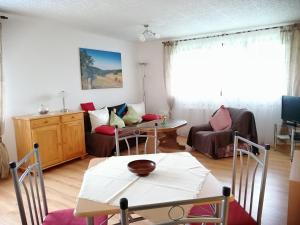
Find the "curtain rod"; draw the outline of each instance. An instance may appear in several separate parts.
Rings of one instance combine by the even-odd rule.
[[[280,29],[291,26],[295,27],[299,27],[300,28],[300,23],[296,23],[294,24],[282,26],[276,26],[264,28],[257,29],[251,30],[242,31],[230,33],[226,33],[213,35],[210,35],[202,37],[189,38],[176,40],[172,41],[167,41],[161,42],[165,45],[180,42],[196,40],[202,39],[206,39],[210,38],[226,36],[231,35],[246,33],[261,31],[266,30],[270,30],[280,28]]]

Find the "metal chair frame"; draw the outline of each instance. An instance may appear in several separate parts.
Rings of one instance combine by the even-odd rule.
[[[152,204],[137,206],[128,207],[128,200],[125,198],[120,199],[120,217],[121,225],[129,225],[129,214],[132,212],[138,213],[138,211],[142,210],[157,209],[167,207],[169,207],[169,211],[168,214],[169,220],[165,222],[159,223],[159,225],[166,225],[194,223],[214,223],[223,225],[227,225],[229,204],[230,192],[230,188],[226,187],[223,187],[223,195],[214,197],[193,199],[189,200],[176,201],[154,204]],[[185,217],[184,214],[185,214],[184,209],[180,206],[184,205],[195,204],[205,204],[208,202],[215,202],[220,204],[220,214],[212,216],[203,216],[205,215],[198,216],[189,216]],[[178,207],[182,209],[183,215],[178,218],[172,218],[171,213],[173,209]]]
[[[136,142],[136,154],[139,154],[139,138],[143,137],[147,137],[144,146],[144,154],[148,153],[147,152],[147,146],[149,138],[154,138],[154,152],[156,155],[157,151],[157,144],[158,146],[157,139],[157,123],[154,124],[156,125],[152,128],[153,130],[153,135],[145,133],[145,128],[133,127],[131,127],[123,129],[119,129],[118,126],[115,126],[115,137],[116,151],[116,155],[120,157],[120,149],[119,142],[123,140],[124,140],[127,146],[128,154],[129,155],[131,154],[130,147],[129,142],[128,144],[128,139],[135,138]],[[147,127],[147,131],[151,130]],[[118,132],[122,131],[121,132],[121,133]]]
[[[270,146],[269,144],[262,146],[248,140],[240,136],[238,136],[238,132],[235,132],[234,141],[234,152],[233,161],[232,190],[232,194],[235,195],[236,178],[237,170],[237,157],[239,152],[240,158],[240,174],[239,181],[238,200],[239,204],[246,210],[247,203],[247,199],[249,175],[249,169],[250,161],[253,160],[257,163],[256,164],[252,174],[252,179],[250,197],[250,201],[249,214],[252,215],[253,196],[254,192],[254,186],[256,175],[257,170],[259,165],[262,169],[262,174],[261,178],[259,196],[259,200],[257,214],[257,221],[258,225],[262,224],[261,223],[263,205],[265,190],[268,162]],[[243,201],[243,205],[241,205],[241,200],[243,184],[244,166],[244,161],[243,157],[245,154],[247,158],[246,161],[246,176],[245,181]],[[261,159],[256,155],[252,152],[252,147],[256,147],[261,153],[265,153]],[[245,142],[249,147],[247,150],[239,148],[238,143],[240,141]]]
[[[27,224],[35,225],[41,225],[48,214],[48,209],[45,188],[42,170],[41,168],[40,157],[38,148],[38,144],[34,144],[33,151],[29,152],[25,157],[18,162],[10,162],[10,169],[12,174],[14,187],[15,189],[18,206],[22,225],[29,225]],[[22,185],[23,186],[27,202],[30,218],[30,224],[27,218],[24,203],[21,190]],[[94,224],[94,218],[87,218],[87,224]],[[17,174],[19,169],[23,171],[25,167],[26,169],[21,175]],[[99,225],[103,224],[113,216],[111,216],[105,220]],[[26,182],[27,178],[29,183],[29,188],[27,187]],[[33,156],[35,160],[32,164],[32,161]]]
[[[277,124],[274,124],[274,147],[276,150],[277,146],[277,139],[287,140],[290,141],[290,158],[291,162],[293,161],[294,153],[296,147],[296,143],[300,143],[299,138],[300,137],[296,138],[299,134],[300,133],[299,130],[297,132],[297,123],[285,122],[285,123],[289,130],[289,134],[285,135],[278,135],[278,131]]]
[[[296,125],[292,126],[291,131],[291,141],[290,156],[291,162],[293,161],[294,153],[296,146],[296,142],[298,142],[300,141],[295,139],[297,124]]]
[[[31,224],[42,224],[44,219],[48,213],[48,208],[46,198],[45,188],[43,179],[43,175],[40,163],[40,158],[38,150],[38,144],[34,144],[34,149],[30,152],[21,160],[18,163],[14,162],[10,162],[10,169],[12,174],[14,187],[15,189],[17,201],[21,219],[22,225],[27,225],[28,223],[25,211],[21,189],[22,185],[24,189],[30,216]],[[32,156],[35,158],[35,162],[30,165],[28,165],[24,172],[19,176],[18,174],[18,170],[21,166],[23,169],[25,165],[32,160]],[[26,183],[26,180],[28,180],[29,188]]]

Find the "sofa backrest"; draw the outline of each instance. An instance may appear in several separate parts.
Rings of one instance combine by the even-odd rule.
[[[90,133],[92,129],[91,124],[91,123],[90,119],[89,114],[88,112],[84,112],[84,127],[85,133]]]

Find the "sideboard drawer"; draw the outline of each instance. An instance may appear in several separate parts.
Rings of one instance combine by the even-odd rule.
[[[34,128],[43,126],[48,125],[59,124],[60,121],[58,116],[56,117],[50,117],[39,119],[31,120],[31,128]]]
[[[63,115],[61,119],[62,119],[62,122],[68,122],[78,120],[82,120],[83,118],[83,114],[81,113],[75,113],[73,114]]]

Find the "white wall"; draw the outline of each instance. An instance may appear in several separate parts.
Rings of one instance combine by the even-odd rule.
[[[41,103],[49,107],[50,111],[60,110],[62,107],[61,99],[58,95],[58,91],[65,90],[67,94],[66,102],[67,108],[77,110],[81,102],[94,101],[96,105],[101,106],[118,104],[124,102],[134,103],[141,100],[140,76],[137,76],[138,62],[136,54],[136,45],[133,43],[82,31],[54,22],[33,18],[11,15],[8,20],[4,21],[2,25],[3,71],[4,76],[5,94],[5,125],[4,142],[8,149],[11,161],[16,159],[16,150],[15,139],[12,116],[27,114],[36,113]],[[79,47],[120,52],[122,56],[123,82],[123,88],[88,90],[81,90],[79,55]]]
[[[145,68],[146,77],[145,88],[146,94],[147,112],[152,113],[168,113],[167,97],[164,80],[163,54],[163,45],[161,41],[150,41],[152,42],[137,43],[138,57],[138,61],[147,63],[147,66]]]

